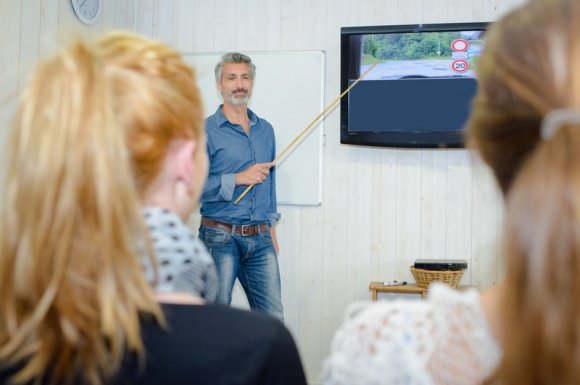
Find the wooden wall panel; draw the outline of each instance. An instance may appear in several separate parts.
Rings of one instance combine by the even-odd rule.
[[[472,19],[474,22],[496,20],[499,13],[499,6],[500,0],[487,0],[485,1],[479,1],[473,2],[472,7]]]
[[[475,3],[479,3],[476,1],[454,0],[447,0],[447,10],[448,20],[451,21],[464,22],[473,21],[473,7]]]
[[[358,266],[349,272],[346,283],[349,290],[345,299],[349,302],[365,296],[368,291],[368,279],[370,275],[371,245],[372,234],[370,229],[372,206],[370,205],[371,199],[372,169],[369,163],[369,158],[375,149],[366,149],[356,148],[349,152],[348,167],[348,179],[346,185],[336,187],[346,189],[348,194],[347,206],[341,210],[341,219],[347,223],[347,233],[341,236],[347,237],[347,260],[348,266]]]
[[[257,36],[257,50],[280,50],[281,48],[280,38],[281,0],[259,0],[257,8],[257,23],[261,25],[263,29]]]
[[[54,32],[58,29],[57,28],[59,17],[59,7],[54,5],[54,0],[41,0],[40,21],[40,30],[39,32],[41,40],[39,48],[39,57],[45,57],[54,52],[59,44]]]
[[[498,266],[502,264],[499,260],[499,245],[498,240],[501,234],[499,222],[503,217],[503,210],[502,197],[490,170],[484,166],[479,157],[473,154],[472,161],[473,180],[472,189],[472,223],[471,228],[472,238],[470,267],[471,279],[471,284],[480,287],[487,287],[497,282],[499,270]],[[495,222],[496,226],[490,225]]]
[[[376,158],[379,163],[374,166],[372,190],[372,217],[370,222],[371,240],[371,281],[381,281],[402,280],[401,276],[395,268],[398,257],[397,250],[397,223],[394,219],[400,215],[398,208],[397,194],[399,181],[397,177],[399,160],[398,158],[399,150],[381,150],[380,157]]]
[[[287,325],[296,337],[311,383],[321,383],[320,368],[335,329],[341,323],[345,308],[352,301],[368,298],[367,284],[371,280],[410,279],[409,266],[416,257],[459,257],[468,259],[470,267],[462,282],[482,287],[492,285],[502,273],[500,246],[503,212],[501,197],[488,169],[465,150],[405,150],[346,146],[339,143],[339,112],[336,108],[326,119],[324,125],[323,180],[322,205],[314,207],[282,206],[283,219],[278,228],[281,247],[280,260]],[[46,56],[74,36],[93,36],[112,29],[135,31],[157,38],[184,52],[258,51],[265,50],[324,50],[326,55],[325,105],[339,94],[340,58],[340,30],[341,26],[483,21],[493,20],[525,0],[180,0],[106,0],[101,21],[93,26],[82,25],[73,14],[69,0],[0,0],[0,97],[4,102],[0,110],[1,138],[6,135],[10,97],[25,78],[37,57]],[[280,76],[296,76],[289,72]]]
[[[237,17],[237,4],[242,3],[237,0],[216,0],[211,2],[214,6],[215,10],[215,24],[210,30],[206,31],[204,36],[199,38],[212,39],[214,43],[212,51],[217,52],[222,51],[241,50],[242,48],[237,46],[237,28],[245,28],[245,21]],[[205,17],[204,15],[199,15],[199,19]]]
[[[15,105],[15,99],[18,88],[19,76],[24,76],[19,69],[19,60],[21,55],[20,30],[21,7],[19,1],[0,1],[0,126],[0,145],[4,146],[7,139],[10,124]],[[0,177],[3,177],[4,170],[0,168]],[[0,158],[1,164],[5,164],[1,154]],[[1,151],[4,155],[7,151]]]
[[[465,283],[486,286],[496,281],[498,272],[498,238],[501,210],[495,186],[485,166],[473,166],[467,150],[408,150],[357,148],[339,144],[339,113],[336,109],[325,120],[325,138],[322,207],[281,207],[283,218],[278,230],[282,249],[280,257],[287,324],[297,338],[311,382],[319,382],[320,363],[328,349],[328,343],[349,301],[368,298],[366,286],[370,280],[410,279],[409,266],[416,257],[460,257],[468,259],[473,269],[464,278]],[[326,103],[330,102],[339,92],[340,26],[383,24],[402,24],[492,20],[501,13],[498,8],[507,1],[495,0],[490,2],[449,0],[326,1],[300,0],[284,1],[246,0],[205,2],[197,1],[186,5],[196,10],[190,18],[175,11],[185,3],[177,0],[157,4],[156,11],[165,16],[154,19],[159,23],[167,22],[173,13],[173,42],[178,48],[209,51],[246,50],[302,50],[323,49],[326,53]],[[158,24],[157,29],[168,35],[167,27]],[[194,31],[193,40],[189,41],[189,31]],[[189,29],[182,31],[189,21]],[[475,195],[474,188],[483,195]]]
[[[186,28],[192,37],[192,44],[190,48],[190,52],[209,52],[213,51],[215,43],[213,39],[207,38],[207,31],[214,29],[216,24],[218,24],[220,20],[219,13],[216,11],[212,1],[205,1],[201,2],[193,2],[194,5],[190,17],[197,17],[194,15],[202,15],[203,17],[198,18],[199,22],[192,25],[185,23]],[[253,8],[250,14],[255,14],[255,10]],[[251,29],[251,25],[248,23],[248,29]]]
[[[422,154],[421,181],[421,243],[420,258],[445,258],[447,255],[446,249],[447,241],[446,235],[447,223],[447,155],[448,151],[434,150],[424,150]]]
[[[40,49],[41,9],[41,3],[36,1],[23,1],[21,4],[22,17],[20,25],[20,34],[21,38],[26,40],[26,44],[21,45],[18,62],[19,74],[19,84],[23,84],[27,76],[37,63],[39,57]]]
[[[441,0],[439,1],[422,1],[422,22],[426,24],[435,23],[445,23],[450,22],[454,19],[450,19],[448,11],[448,0]]]
[[[98,22],[91,26],[84,25],[75,17],[70,0],[2,0],[0,6],[0,145],[4,144],[14,112],[16,98],[19,88],[23,85],[37,65],[39,60],[55,53],[58,47],[71,42],[78,37],[82,38],[101,35],[104,30],[114,29],[123,29],[130,30],[134,29],[134,16],[136,4],[136,0],[127,0],[105,1],[102,16]],[[143,24],[150,24],[150,20],[143,20]]]
[[[304,364],[308,373],[318,373],[320,362],[326,353],[325,342],[322,338],[325,325],[322,319],[323,314],[322,310],[324,303],[323,290],[325,283],[321,276],[320,272],[325,271],[324,258],[324,246],[321,241],[323,234],[322,216],[319,215],[320,209],[316,207],[310,207],[303,210],[297,207],[293,207],[293,211],[297,211],[300,218],[300,241],[297,254],[285,254],[285,258],[291,263],[293,259],[298,259],[298,274],[299,280],[295,283],[299,291],[292,293],[287,293],[293,298],[297,293],[298,297],[293,302],[297,309],[298,319],[296,334],[299,340],[308,342],[309,349],[301,351]]]
[[[466,259],[470,267],[471,254],[471,238],[472,196],[471,192],[472,186],[471,170],[468,152],[463,150],[451,150],[448,155],[447,198],[447,222],[446,244],[447,248],[445,257],[452,259]],[[471,269],[467,269],[462,278],[461,284],[470,284]]]
[[[415,150],[398,150],[398,162],[397,185],[396,191],[397,195],[397,214],[395,218],[396,250],[396,259],[394,268],[397,272],[400,280],[412,281],[409,269],[415,259],[420,256],[421,234],[421,227],[420,223],[421,215],[421,151]]]
[[[140,33],[146,36],[152,37],[156,37],[158,26],[156,22],[155,17],[156,5],[155,0],[139,0],[139,7],[134,11],[135,19],[135,25],[141,26]]]
[[[155,0],[154,7],[154,21],[155,25],[153,31],[153,37],[158,39],[168,44],[172,45],[173,33],[173,27],[172,29],[174,14],[174,2],[168,2],[164,0]],[[210,40],[206,35],[205,39]],[[140,26],[141,29],[146,26]]]
[[[302,278],[300,275],[302,260],[300,258],[300,248],[302,243],[301,234],[301,218],[300,209],[295,206],[280,206],[279,211],[282,215],[282,222],[277,228],[277,239],[293,239],[294,241],[290,243],[286,242],[280,245],[279,258],[278,257],[281,277],[283,283],[282,294],[285,316],[285,322],[291,329],[296,336],[300,330],[299,325],[301,318],[301,302],[297,293],[300,291]]]
[[[182,52],[192,52],[193,50],[194,33],[193,32],[195,24],[201,23],[204,17],[195,13],[194,11],[196,2],[188,0],[179,0],[175,2],[174,15],[174,33],[172,37],[172,45],[178,50]],[[140,31],[144,26],[139,26]],[[196,20],[196,23],[192,23],[192,20]],[[197,37],[198,41],[201,37]]]
[[[398,0],[398,7],[397,20],[392,24],[419,24],[423,22],[423,16],[424,4],[428,2],[420,0]],[[442,4],[445,2],[444,1],[439,0],[433,1],[433,3]]]

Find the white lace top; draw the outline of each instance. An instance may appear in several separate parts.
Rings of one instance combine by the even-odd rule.
[[[397,385],[441,385],[445,384],[468,385],[480,384],[495,368],[501,358],[501,350],[491,333],[481,306],[479,294],[476,290],[457,291],[441,284],[435,284],[431,287],[428,299],[420,301],[398,300],[354,304],[349,307],[345,322],[337,331],[332,342],[330,355],[325,362],[323,370],[324,383],[328,385],[376,385],[380,384]]]

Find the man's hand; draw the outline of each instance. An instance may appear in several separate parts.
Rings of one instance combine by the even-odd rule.
[[[261,183],[266,179],[270,172],[270,168],[274,166],[274,162],[270,162],[266,163],[258,163],[241,172],[236,174],[236,185],[253,185]]]

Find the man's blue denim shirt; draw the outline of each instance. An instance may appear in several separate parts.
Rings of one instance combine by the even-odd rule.
[[[207,147],[210,165],[208,178],[201,197],[201,216],[236,225],[267,223],[274,225],[280,218],[277,208],[275,176],[275,166],[271,169],[268,178],[263,182],[254,186],[250,192],[235,206],[233,201],[248,187],[244,185],[235,187],[235,174],[240,172],[257,163],[272,162],[275,158],[276,147],[273,128],[267,121],[259,117],[252,111],[248,109],[248,116],[250,120],[250,132],[248,136],[240,125],[229,122],[224,114],[220,105],[215,113],[206,119]]]

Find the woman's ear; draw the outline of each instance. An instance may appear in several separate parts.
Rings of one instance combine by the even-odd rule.
[[[195,181],[194,169],[195,164],[194,159],[194,150],[198,144],[194,140],[188,139],[174,139],[170,141],[161,170],[152,183],[148,186],[146,191],[143,196],[143,201],[145,205],[163,207],[171,210],[186,218],[192,209],[192,206],[196,201],[192,192]]]
[[[193,155],[196,144],[193,140],[187,139],[177,139],[173,145],[174,157],[173,167],[173,173],[176,181],[183,181],[188,186],[190,186],[192,182],[193,164]]]

